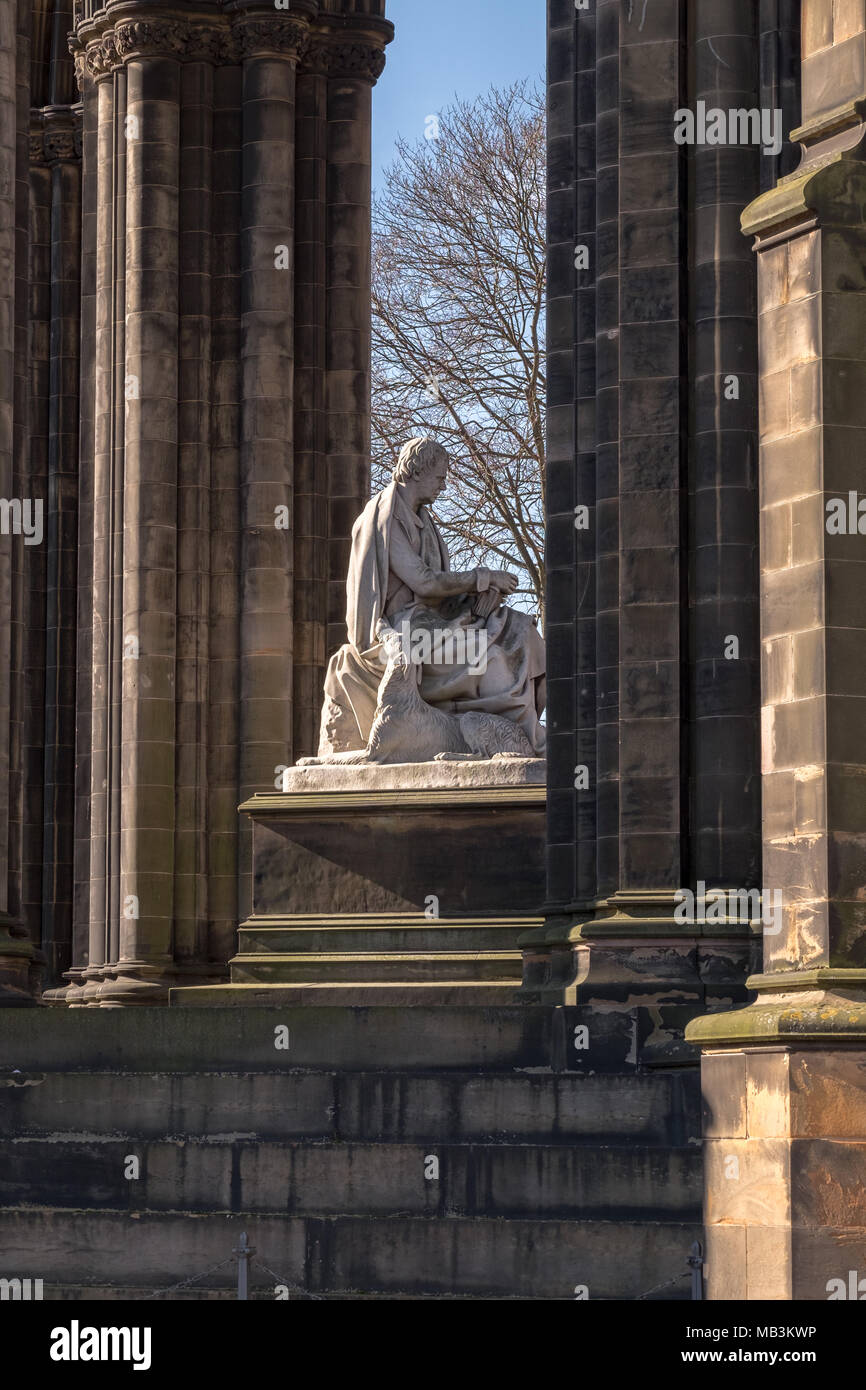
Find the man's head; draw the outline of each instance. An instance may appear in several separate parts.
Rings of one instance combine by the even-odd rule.
[[[446,484],[449,459],[446,449],[428,437],[418,437],[408,441],[402,448],[396,465],[393,471],[393,480],[399,484],[414,483],[422,502],[432,502],[441,494]]]

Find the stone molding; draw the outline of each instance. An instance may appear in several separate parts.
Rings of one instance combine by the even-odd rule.
[[[186,62],[207,62],[217,65],[233,65],[253,56],[271,54],[298,60],[305,51],[308,41],[308,27],[297,19],[274,16],[240,21],[234,27],[194,24],[182,19],[122,21],[114,27],[84,41],[73,36],[70,46],[74,55],[76,76],[80,87],[86,74],[96,80],[107,76],[130,59],[148,57],[171,58]]]
[[[320,30],[311,36],[308,23],[299,17],[258,15],[239,17],[232,26],[193,23],[181,18],[124,20],[96,34],[74,34],[69,38],[79,89],[87,76],[97,81],[135,57],[166,57],[187,62],[209,62],[215,65],[234,65],[252,57],[270,55],[287,57],[298,63],[304,72],[376,83],[385,66],[384,47],[391,35],[349,35],[342,29],[338,38]]]

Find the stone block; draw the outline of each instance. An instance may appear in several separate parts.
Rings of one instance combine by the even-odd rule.
[[[706,1139],[744,1139],[747,1133],[746,1122],[746,1099],[745,1094],[746,1062],[744,1053],[713,1053],[706,1055],[702,1065],[703,1108],[703,1131]]]

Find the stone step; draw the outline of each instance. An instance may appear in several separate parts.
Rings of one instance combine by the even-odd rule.
[[[326,1140],[404,1142],[530,1141],[543,1145],[632,1142],[648,1146],[687,1145],[700,1142],[700,1095],[696,1068],[621,1076],[533,1072],[339,1072],[316,1070],[273,1072],[44,1072],[0,1081],[0,1134],[77,1141],[97,1136],[151,1139],[192,1137],[266,1141],[305,1138]]]
[[[649,1221],[676,1219],[700,1220],[702,1177],[700,1148],[656,1150],[637,1145],[549,1146],[534,1144],[392,1144],[173,1140],[134,1141],[104,1137],[79,1142],[21,1138],[0,1141],[0,1207],[45,1206],[90,1210],[275,1213],[315,1216],[399,1215],[622,1219]],[[139,1176],[127,1178],[133,1163]]]
[[[312,981],[301,984],[234,983],[218,986],[181,987],[170,991],[170,1004],[176,1007],[218,1009],[289,1006],[319,1008],[325,1006],[362,1009],[391,1008],[403,1012],[408,1008],[459,1008],[463,1006],[478,1009],[513,1004],[520,979],[487,982],[476,980],[409,981],[402,979],[393,981]]]
[[[430,920],[416,914],[394,914],[345,915],[325,918],[318,916],[250,919],[240,926],[237,957],[265,955],[383,953],[392,951],[404,953],[514,951],[521,934],[540,928],[541,920],[532,917],[444,919]]]
[[[328,1002],[319,986],[295,987],[244,986],[204,987],[203,994],[248,1005],[238,1007],[0,1010],[0,1071],[77,1071],[278,1072],[306,1067],[353,1072],[449,1069],[511,1070],[517,1067],[550,1067],[554,1050],[554,1008],[486,1001],[488,996],[514,995],[513,986],[462,984],[449,987],[458,1003],[444,1008],[426,1002],[444,987],[416,985],[413,1008],[351,1006],[356,985],[325,987],[347,1004]],[[400,987],[376,986],[376,993],[400,1004]],[[196,988],[172,993],[198,996]],[[207,1006],[207,997],[189,1001]],[[302,1007],[290,1007],[299,996]]]
[[[0,1211],[1,1277],[42,1278],[47,1285],[82,1286],[82,1260],[98,1253],[99,1272],[95,1286],[161,1290],[228,1260],[242,1230],[256,1251],[252,1269],[254,1284],[266,1289],[265,1265],[286,1285],[318,1295],[517,1297],[524,1299],[573,1299],[576,1287],[587,1288],[589,1299],[633,1300],[663,1284],[655,1299],[688,1298],[689,1282],[685,1261],[692,1243],[702,1237],[702,1226],[690,1221],[639,1222],[408,1216],[319,1218],[281,1215],[90,1212],[35,1207]],[[201,1290],[231,1288],[236,1276],[232,1263],[196,1283]]]
[[[43,1301],[126,1302],[144,1300],[158,1301],[150,1289],[136,1286],[118,1287],[72,1284],[43,1284]],[[287,1297],[293,1301],[379,1301],[384,1297],[391,1301],[472,1301],[475,1296],[466,1294],[395,1293],[385,1295],[350,1292],[312,1294],[293,1286],[286,1295],[280,1292],[280,1298]],[[186,1287],[174,1288],[160,1296],[166,1301],[237,1301],[236,1276],[233,1282],[220,1288],[201,1288],[197,1283]],[[261,1267],[254,1266],[249,1275],[248,1301],[275,1301],[275,1283]],[[484,1301],[526,1301],[518,1295],[493,1294],[484,1296]]]
[[[275,956],[249,953],[234,957],[230,964],[232,984],[317,984],[328,985],[354,983],[395,986],[421,984],[495,983],[500,985],[513,980],[512,991],[519,987],[522,977],[522,955],[518,952],[453,953],[429,952],[379,954],[368,951],[356,954],[337,953]]]

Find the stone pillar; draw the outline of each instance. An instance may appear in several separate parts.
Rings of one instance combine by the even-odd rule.
[[[21,639],[21,662],[26,675],[27,696],[22,708],[22,765],[25,782],[22,825],[22,911],[31,941],[40,942],[42,920],[44,789],[44,715],[46,695],[46,601],[47,553],[51,544],[51,516],[48,491],[48,443],[51,342],[51,308],[52,176],[44,150],[44,112],[31,111],[29,188],[28,305],[29,328],[27,345],[29,362],[27,463],[18,494],[40,500],[43,508],[42,541],[22,554],[23,621]]]
[[[791,136],[803,147],[801,166],[745,209],[742,230],[755,239],[759,284],[761,547],[763,886],[780,897],[779,917],[764,928],[764,971],[750,980],[758,999],[744,1010],[697,1019],[688,1036],[703,1047],[708,1292],[713,1300],[862,1298],[866,1273],[866,1201],[862,1177],[866,1140],[866,792],[866,754],[862,737],[863,657],[866,641],[866,501],[860,502],[866,429],[866,160],[866,10],[857,0],[804,0],[802,12],[802,124]]]
[[[123,814],[110,830],[120,836],[119,873],[111,872],[110,920],[119,924],[118,954],[111,948],[111,985],[100,992],[101,1001],[138,1002],[162,995],[162,976],[170,971],[172,956],[174,865],[177,689],[175,684],[177,631],[178,425],[178,306],[179,248],[178,223],[180,63],[171,51],[152,51],[146,26],[129,25],[116,39],[128,47],[126,116],[137,123],[126,142],[126,260],[125,451],[123,458],[122,521],[122,633],[115,629],[113,659],[122,669],[120,798],[114,793],[113,809]]]
[[[89,1003],[95,998],[110,956],[108,893],[110,746],[110,620],[112,515],[110,474],[111,400],[113,377],[112,331],[113,239],[114,62],[116,55],[112,39],[88,50],[88,69],[93,82],[91,99],[96,109],[95,167],[88,191],[93,201],[95,220],[92,455],[86,461],[92,480],[92,525],[90,682],[92,699],[89,724],[90,806],[90,846],[87,873],[89,903],[87,963],[82,975],[84,986],[80,1001]]]
[[[73,824],[75,758],[76,612],[78,496],[78,409],[81,273],[81,139],[79,111],[57,104],[46,109],[43,142],[51,176],[50,355],[48,419],[48,455],[45,698],[44,723],[44,794],[42,840],[42,903],[41,946],[47,957],[47,980],[57,985],[72,962]]]
[[[294,698],[293,752],[295,759],[317,751],[327,645],[328,593],[328,537],[329,533],[326,434],[327,298],[327,173],[328,45],[320,40],[309,47],[297,77],[295,314],[294,509],[297,530],[295,541],[293,694]]]
[[[82,141],[81,189],[81,293],[78,454],[79,458],[76,620],[74,847],[72,910],[72,951],[67,986],[46,992],[46,1001],[79,1005],[85,988],[84,973],[88,966],[90,939],[90,871],[92,844],[91,776],[94,684],[92,670],[93,650],[94,500],[95,388],[98,153],[98,87],[81,50],[75,53],[75,70],[81,99]]]
[[[241,312],[242,402],[240,473],[242,599],[240,639],[241,795],[273,786],[276,767],[292,762],[292,659],[293,551],[292,547],[293,387],[294,160],[295,66],[308,29],[296,19],[276,18],[247,20],[237,28],[243,63],[241,235]],[[240,870],[241,911],[251,907],[249,839],[244,840]]]
[[[238,61],[214,71],[211,322],[212,394],[210,445],[211,612],[208,654],[207,781],[209,796],[207,827],[207,857],[209,876],[209,959],[225,963],[233,954],[237,937],[239,843],[250,835],[248,826],[238,826],[238,751],[240,736],[239,684],[240,608],[239,424],[241,412],[240,293],[241,104],[242,72]]]
[[[394,32],[378,6],[365,6],[376,13],[347,15],[339,27],[322,14],[302,58],[297,81],[296,253],[295,270],[295,449],[294,710],[294,758],[316,750],[318,743],[322,683],[328,655],[345,639],[345,578],[352,525],[369,493],[371,90],[385,64],[384,48]]]
[[[585,11],[549,0],[549,330],[547,604],[548,678],[548,899],[545,928],[524,938],[524,996],[586,1009],[593,1045],[578,1062],[617,1068],[657,1058],[697,1059],[681,1038],[684,1023],[709,1002],[719,1006],[743,999],[753,932],[749,922],[679,920],[679,890],[756,886],[760,838],[757,787],[757,630],[754,574],[756,537],[754,275],[734,236],[743,186],[758,193],[761,154],[754,148],[691,148],[676,144],[677,112],[698,102],[758,106],[761,68],[740,58],[758,47],[756,7],[737,5],[735,17],[709,1],[634,9],[606,0]],[[737,401],[723,398],[726,374],[738,376]],[[738,637],[737,660],[725,662],[726,635]]]
[[[329,520],[329,564],[328,655],[345,640],[345,584],[352,526],[369,496],[370,299],[371,291],[370,244],[371,160],[370,145],[372,86],[384,67],[384,33],[377,44],[365,39],[351,43],[335,43],[328,52],[327,137],[327,280],[326,389]]]
[[[174,959],[187,963],[207,960],[209,916],[207,870],[210,574],[211,400],[211,356],[213,64],[202,54],[190,54],[181,75],[180,256],[178,512],[177,643],[176,680],[177,722],[174,942]]]
[[[19,496],[20,414],[26,400],[26,376],[22,397],[21,372],[26,372],[27,174],[29,135],[29,6],[22,0],[0,0],[0,266],[4,267],[0,279],[0,497],[9,501]],[[20,838],[16,824],[16,797],[21,781],[16,723],[20,716],[19,683],[15,675],[16,604],[20,590],[17,550],[23,543],[22,535],[0,535],[0,1005],[31,1003],[30,970],[34,952],[20,914]],[[23,65],[24,91],[18,90]]]

